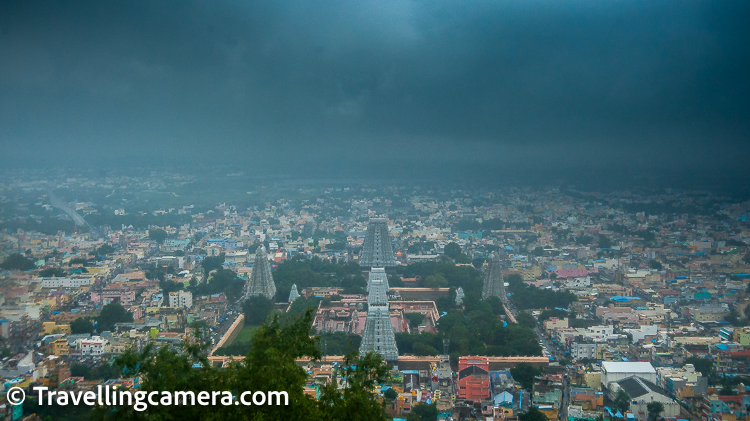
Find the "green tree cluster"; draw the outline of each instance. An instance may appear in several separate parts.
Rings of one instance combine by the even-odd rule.
[[[630,406],[630,396],[622,389],[618,391],[613,402],[614,405],[621,414],[625,414],[625,412],[629,410]]]
[[[648,420],[651,421],[656,421],[659,417],[664,411],[664,405],[660,402],[651,402],[647,404]]]
[[[274,303],[269,299],[263,296],[250,296],[242,305],[242,309],[245,317],[244,321],[246,325],[253,326],[262,324],[268,314],[274,310]]]
[[[449,310],[446,315],[440,318],[437,326],[438,334],[425,333],[421,334],[412,334],[400,333],[396,335],[397,344],[400,352],[418,355],[437,355],[442,348],[444,339],[450,340],[450,355],[532,356],[542,354],[537,335],[532,328],[513,323],[506,324],[496,315],[496,311],[488,301],[481,301],[472,297],[466,297],[464,301],[464,310]]]
[[[471,259],[464,253],[459,245],[455,242],[451,242],[444,246],[444,254],[452,259],[457,263],[465,264],[466,263],[471,263]]]
[[[532,285],[526,285],[519,274],[512,274],[505,278],[509,285],[508,289],[512,294],[510,298],[518,309],[557,308],[568,308],[572,302],[578,301],[576,295],[569,291],[554,291],[550,289],[546,289],[538,288]]]
[[[320,343],[321,352],[325,355],[347,355],[358,352],[362,337],[355,334],[350,334],[343,332],[326,332],[320,335]]]
[[[514,380],[521,384],[524,389],[531,391],[533,387],[534,378],[543,374],[544,370],[540,368],[534,366],[528,363],[522,362],[512,367],[510,371],[512,376]]]
[[[74,334],[84,334],[93,332],[94,328],[92,321],[88,318],[78,317],[74,321],[70,323],[71,333]]]
[[[520,413],[518,417],[519,421],[548,421],[548,419],[544,413],[535,407],[536,406],[531,405],[527,411],[523,413]]]
[[[158,244],[162,244],[166,239],[168,236],[167,232],[165,230],[156,228],[158,229],[149,229],[148,239],[156,241]]]
[[[309,327],[312,321],[312,310],[290,324],[283,325],[277,315],[271,318],[254,333],[249,351],[243,360],[223,369],[213,367],[204,356],[206,347],[195,343],[185,343],[180,351],[165,346],[157,350],[149,344],[140,353],[130,350],[115,360],[129,376],[138,375],[142,380],[140,390],[145,392],[158,391],[190,391],[197,395],[201,391],[226,391],[236,396],[245,391],[286,391],[288,398],[288,406],[256,405],[177,406],[151,405],[143,412],[136,412],[132,407],[118,406],[115,410],[104,408],[93,412],[92,420],[208,420],[322,420],[387,421],[384,405],[375,398],[374,391],[376,384],[384,382],[388,376],[388,368],[379,356],[373,353],[359,358],[354,354],[348,355],[338,374],[346,378],[347,383],[341,388],[336,380],[322,387],[320,399],[316,401],[303,393],[308,374],[296,364],[296,359],[302,357],[320,358],[319,338],[309,336]],[[197,363],[201,368],[193,368]]]
[[[436,404],[430,404],[418,403],[412,407],[410,412],[406,415],[406,421],[436,421],[439,414]]]
[[[68,274],[64,269],[60,268],[48,268],[40,271],[39,274],[40,277],[64,277]]]
[[[114,302],[104,306],[96,320],[97,320],[97,327],[98,331],[113,331],[116,323],[133,323],[133,314],[126,310],[123,306],[116,302]]]
[[[334,261],[330,262],[316,257],[310,258],[300,255],[280,263],[275,269],[273,275],[277,290],[276,300],[283,301],[288,298],[292,285],[296,284],[299,290],[310,287],[339,287],[344,288],[344,293],[366,293],[366,280],[362,275],[362,269],[354,262]]]
[[[70,366],[71,377],[84,377],[85,380],[101,380],[116,379],[120,377],[121,373],[117,366],[109,362],[105,362],[94,366],[95,367],[90,367],[83,364],[74,364]]]
[[[10,255],[0,264],[0,268],[7,270],[12,270],[27,271],[35,268],[35,262],[21,254],[16,253]]]
[[[239,278],[235,272],[229,269],[220,268],[214,272],[210,280],[198,284],[194,287],[189,288],[194,296],[208,295],[224,293],[229,301],[233,302],[242,296],[245,280]]]
[[[400,266],[396,268],[400,275],[407,278],[411,278],[419,276],[424,282],[429,276],[439,274],[448,281],[446,286],[455,288],[462,287],[467,297],[473,295],[478,299],[481,295],[483,284],[483,279],[480,271],[471,266],[457,266],[451,262],[421,262],[405,266]]]

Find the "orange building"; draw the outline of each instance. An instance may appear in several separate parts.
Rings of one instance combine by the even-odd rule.
[[[489,358],[478,356],[459,357],[459,371],[458,375],[459,379],[459,399],[479,402],[490,398],[490,387],[489,364]]]

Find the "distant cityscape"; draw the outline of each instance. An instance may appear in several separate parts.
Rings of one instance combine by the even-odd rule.
[[[304,185],[233,174],[212,178],[174,173],[107,175],[26,174],[18,177],[8,173],[0,180],[0,331],[4,390],[42,385],[63,390],[95,390],[98,385],[138,387],[138,379],[115,369],[111,361],[128,350],[141,350],[148,345],[178,349],[186,343],[209,341],[204,354],[215,367],[226,367],[249,352],[255,330],[270,316],[292,321],[312,308],[311,334],[317,336],[322,358],[296,360],[309,373],[304,392],[311,400],[320,398],[321,388],[334,382],[344,388],[345,355],[376,353],[391,365],[390,380],[377,385],[375,392],[393,419],[405,418],[425,405],[436,409],[438,419],[535,420],[743,420],[749,415],[750,401],[750,201],[739,201],[716,192],[661,189],[598,192],[564,188],[462,188],[401,183],[325,182]],[[20,410],[9,403],[4,407],[9,420]],[[212,193],[206,184],[232,183]]]

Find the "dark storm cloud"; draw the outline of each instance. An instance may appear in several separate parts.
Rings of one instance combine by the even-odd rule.
[[[674,161],[713,164],[741,159],[748,153],[749,122],[750,8],[746,2],[504,1],[478,2],[205,2],[95,2],[87,3],[5,2],[0,8],[0,141],[8,156],[46,156],[55,158],[159,155],[186,158],[193,156],[231,159],[247,155],[249,162],[361,162],[372,156],[375,161],[419,166],[449,162],[489,164],[577,162],[661,164]]]

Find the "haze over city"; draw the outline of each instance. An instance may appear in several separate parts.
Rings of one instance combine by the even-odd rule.
[[[422,421],[750,421],[750,4],[746,1],[537,0],[451,1],[0,1],[0,418],[15,421],[193,420]]]
[[[719,170],[742,173],[748,152],[750,87],[746,75],[750,63],[747,2],[547,2],[543,1],[467,2],[324,2],[320,3],[180,2],[133,1],[112,4],[97,2],[3,2],[0,9],[0,133],[5,166],[65,164],[83,158],[92,166],[233,163],[266,172],[292,173],[291,168],[339,177],[365,171],[368,176],[410,175],[455,175],[480,171],[508,175],[519,171],[554,173],[550,168],[588,173],[605,169],[704,172]]]

